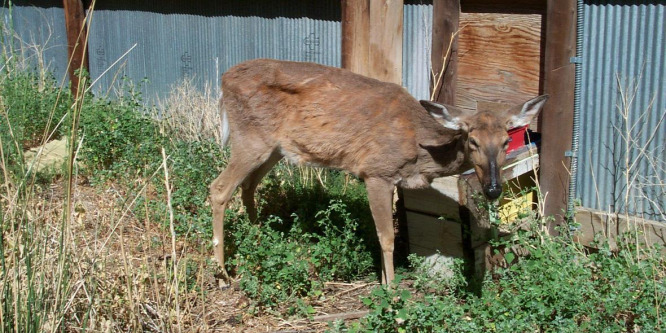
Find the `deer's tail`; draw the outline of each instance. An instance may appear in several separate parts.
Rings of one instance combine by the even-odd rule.
[[[219,106],[220,118],[220,142],[222,146],[226,146],[228,142],[230,129],[229,127],[229,123],[226,110],[224,106],[223,99],[223,94],[220,90]]]

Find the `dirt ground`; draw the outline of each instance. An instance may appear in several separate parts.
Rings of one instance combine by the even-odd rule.
[[[67,226],[68,244],[71,248],[70,264],[72,268],[71,284],[78,287],[72,290],[70,311],[74,311],[73,320],[77,320],[76,308],[84,309],[92,307],[95,315],[89,323],[90,327],[110,331],[122,331],[137,330],[149,332],[321,332],[327,329],[331,320],[344,320],[347,324],[367,314],[367,307],[362,304],[361,297],[368,296],[378,282],[373,279],[363,281],[326,283],[322,295],[306,301],[314,310],[309,316],[299,315],[287,316],[284,309],[265,310],[255,307],[239,288],[237,280],[223,287],[215,276],[218,269],[207,239],[177,237],[173,238],[168,228],[168,222],[154,221],[135,215],[138,197],[133,197],[112,183],[93,186],[84,176],[78,176],[73,187],[73,222]],[[51,232],[59,228],[65,200],[65,180],[57,177],[55,182],[37,189],[35,199],[36,213]],[[43,147],[41,162],[34,164],[38,168],[56,167],[66,154],[64,141],[53,141]],[[40,149],[36,148],[26,153],[26,161],[32,159]],[[174,253],[180,279],[173,279]],[[93,287],[96,292],[94,297],[89,296]]]
[[[90,287],[90,280],[97,283],[97,302],[92,304],[97,315],[96,322],[107,322],[103,326],[113,327],[112,331],[123,331],[140,326],[141,330],[149,332],[178,331],[177,326],[184,332],[320,332],[328,328],[328,321],[343,319],[349,323],[367,313],[367,308],[362,304],[361,296],[368,296],[372,288],[378,285],[377,281],[335,282],[326,283],[323,294],[314,300],[307,300],[314,310],[307,318],[303,315],[289,316],[283,314],[285,309],[265,310],[254,307],[235,282],[222,288],[216,276],[217,266],[209,246],[210,240],[180,237],[172,238],[169,230],[155,221],[141,220],[129,208],[136,198],[130,198],[113,184],[91,186],[85,178],[80,177],[75,184],[73,200],[74,209],[72,223],[69,227],[69,243],[72,248],[71,263],[73,268],[72,284]],[[65,198],[64,179],[39,190],[37,196],[42,214],[54,216],[52,229],[56,229]],[[173,253],[176,253],[180,279],[180,287],[169,277],[173,264]],[[73,290],[72,299],[80,302],[79,307],[90,306],[90,300],[81,291]],[[189,288],[184,288],[183,283],[191,284]]]
[[[315,311],[309,318],[298,317],[286,318],[277,311],[256,310],[239,288],[237,282],[223,288],[214,276],[217,268],[211,253],[203,243],[210,240],[195,240],[185,241],[182,237],[175,240],[177,257],[185,266],[196,268],[189,276],[198,286],[189,291],[180,290],[179,300],[175,300],[173,284],[164,277],[172,264],[172,238],[168,230],[153,221],[140,221],[119,204],[124,195],[111,185],[105,190],[90,186],[84,179],[75,186],[74,238],[72,243],[79,248],[74,250],[75,256],[81,255],[81,258],[72,258],[74,263],[91,259],[97,252],[105,258],[95,258],[107,272],[97,272],[101,285],[109,290],[100,290],[101,296],[110,298],[120,303],[135,303],[128,309],[119,309],[124,311],[139,310],[138,319],[145,330],[159,332],[166,322],[171,321],[171,325],[180,325],[186,331],[212,332],[319,332],[328,329],[327,320],[343,319],[354,320],[364,314],[367,309],[361,302],[361,295],[369,295],[371,289],[379,284],[375,281],[339,282],[326,283],[323,295],[310,302]],[[55,203],[64,198],[62,184],[53,184],[48,192],[42,193],[44,200]],[[180,320],[170,315],[176,302],[180,305]],[[125,288],[123,281],[129,279],[135,282],[133,288]],[[114,320],[123,320],[132,316],[119,316]],[[98,313],[106,313],[107,309],[100,309]],[[111,313],[118,310],[113,304]],[[128,300],[117,299],[120,297],[132,298]]]

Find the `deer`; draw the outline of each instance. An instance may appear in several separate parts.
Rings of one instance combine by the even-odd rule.
[[[394,250],[393,203],[394,188],[419,189],[428,187],[434,178],[455,175],[473,168],[487,198],[493,200],[498,198],[502,191],[501,170],[506,158],[506,149],[509,142],[508,129],[529,124],[549,97],[542,95],[508,109],[472,112],[451,106],[423,100],[419,102],[400,85],[380,81],[339,68],[312,63],[256,59],[236,64],[222,75],[221,97],[219,105],[224,142],[230,144],[230,158],[226,167],[210,186],[210,198],[213,214],[213,251],[224,277],[229,278],[224,267],[224,222],[225,210],[235,190],[240,186],[242,202],[251,221],[258,219],[253,195],[262,178],[283,158],[289,162],[338,169],[353,174],[365,183],[370,208],[381,248],[381,282],[387,284],[394,280],[393,254]]]

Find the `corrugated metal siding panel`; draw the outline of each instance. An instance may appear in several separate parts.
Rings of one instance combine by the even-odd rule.
[[[666,4],[652,1],[635,1],[625,2],[591,1],[584,4],[584,27],[583,68],[581,103],[579,166],[577,190],[582,206],[607,211],[625,212],[651,219],[664,220],[663,210],[666,206],[666,196],[664,184],[666,180],[665,150],[666,142],[666,125],[659,126],[661,118],[666,110],[666,86],[664,79],[666,72],[666,39]],[[630,126],[636,124],[631,133],[637,140],[635,148],[627,155],[619,128],[624,128],[619,111],[622,93],[632,95],[634,90],[636,95],[628,110]],[[629,177],[635,177],[629,191],[629,204],[625,205],[626,186],[624,177],[626,161],[637,162]],[[646,154],[637,153],[642,148],[646,148]],[[655,136],[650,142],[649,137],[653,132]]]
[[[432,25],[432,4],[414,4],[406,3],[404,7],[403,52],[403,85],[415,98],[419,99],[430,100],[431,49]]]
[[[92,79],[97,78],[128,50],[137,45],[124,60],[101,78],[93,91],[104,94],[119,76],[125,75],[136,83],[146,77],[149,81],[142,89],[145,99],[150,100],[157,96],[165,96],[171,86],[183,80],[186,76],[194,78],[199,86],[219,84],[219,76],[230,67],[245,60],[256,58],[271,58],[300,61],[310,61],[340,67],[341,50],[340,1],[323,1],[313,4],[304,1],[281,1],[279,6],[269,1],[238,2],[234,4],[206,1],[199,3],[192,3],[185,14],[180,8],[161,8],[160,2],[140,5],[152,10],[141,10],[130,3],[120,8],[97,7],[90,29],[90,68]],[[312,17],[306,17],[314,11],[322,11]]]
[[[8,7],[0,7],[0,14],[2,21],[2,46],[6,51],[10,50],[9,46],[11,42],[11,49],[16,53],[33,68],[38,68],[41,62],[51,71],[59,82],[65,78],[67,65],[67,43],[64,20],[64,14],[61,1],[52,0],[36,1],[37,6],[29,1],[14,1],[10,16],[10,11]],[[13,37],[10,37],[10,30],[13,25]],[[42,60],[36,57],[41,54]]]

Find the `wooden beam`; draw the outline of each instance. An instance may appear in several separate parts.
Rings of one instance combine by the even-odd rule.
[[[342,0],[342,67],[359,74],[365,75],[379,80],[401,84],[402,80],[402,45],[403,23],[403,0]]]
[[[449,48],[449,43],[459,27],[460,13],[460,0],[433,0],[433,7],[432,47],[431,54],[432,71],[438,75],[442,72],[442,67],[446,65],[443,77],[439,83],[433,81],[434,99],[435,101],[452,105],[455,105],[456,76],[458,57],[458,44],[456,36],[451,45],[451,51],[448,57],[446,53]],[[446,56],[446,64],[442,63]],[[435,83],[438,87],[434,87]]]
[[[369,44],[370,50],[369,65],[371,73],[370,76],[383,81],[396,83],[402,85],[402,53],[403,31],[403,13],[404,7],[403,0],[370,0],[370,23]]]
[[[369,0],[342,0],[341,4],[342,14],[342,46],[341,44],[342,57],[341,61],[342,67],[356,73],[366,75],[366,65],[369,61],[369,52],[368,47],[370,19],[369,10],[370,5]]]
[[[334,314],[315,316],[312,321],[319,322],[324,322],[336,320],[342,320],[357,319],[365,316],[370,312],[367,310],[363,310],[359,311],[354,311]]]
[[[571,150],[573,122],[574,81],[575,69],[574,64],[570,63],[570,58],[575,56],[576,24],[576,0],[548,0],[547,7],[545,59],[544,70],[544,93],[551,95],[542,112],[541,127],[542,136],[540,180],[541,190],[546,196],[544,211],[545,215],[556,217],[553,225],[549,226],[550,233],[555,233],[555,226],[563,223],[568,197],[570,158],[565,156],[566,151]]]
[[[594,210],[581,208],[576,211],[575,218],[576,222],[580,224],[580,228],[575,234],[574,240],[587,247],[597,248],[595,241],[607,241],[612,250],[618,249],[616,239],[624,233],[638,236],[638,241],[648,246],[661,245],[662,253],[666,254],[666,223],[642,219],[641,218],[615,214],[611,214]]]
[[[75,74],[82,69],[88,70],[87,32],[87,28],[85,24],[85,10],[82,0],[63,0],[68,46],[69,65],[68,69],[71,85],[71,89],[73,96],[78,97],[79,77]]]

